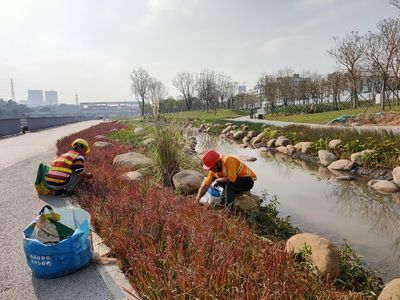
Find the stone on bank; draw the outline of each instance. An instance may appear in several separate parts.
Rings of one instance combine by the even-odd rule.
[[[339,255],[337,250],[335,246],[328,240],[317,235],[308,233],[302,233],[292,236],[286,243],[286,251],[289,252],[296,253],[302,250],[306,245],[311,248],[311,254],[308,259],[315,266],[322,277],[336,278],[340,273]]]

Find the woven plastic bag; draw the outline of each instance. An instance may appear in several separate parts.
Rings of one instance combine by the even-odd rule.
[[[37,174],[35,182],[35,187],[37,191],[38,194],[49,195],[54,194],[54,191],[49,188],[46,183],[45,178],[45,177],[49,171],[49,166],[45,165],[46,164],[41,163],[38,168]]]
[[[67,209],[55,209],[56,213],[60,214],[60,224],[69,228],[73,228],[72,235],[61,240],[63,233],[61,232],[60,242],[56,243],[49,243],[45,244],[33,237],[34,231],[38,218],[34,219],[29,226],[25,228],[23,232],[24,236],[23,245],[28,265],[31,269],[35,276],[45,278],[54,278],[63,276],[77,271],[90,263],[92,255],[90,236],[90,217],[88,213],[82,209],[72,208]]]

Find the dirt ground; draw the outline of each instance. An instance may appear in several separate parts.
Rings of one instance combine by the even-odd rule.
[[[360,125],[375,125],[379,126],[381,125],[396,126],[400,126],[400,113],[398,112],[388,112],[386,113],[378,113],[360,114],[356,116],[348,118],[343,124],[344,125],[353,125],[356,123]]]

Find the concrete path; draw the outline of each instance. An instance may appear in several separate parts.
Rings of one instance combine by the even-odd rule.
[[[39,198],[34,187],[34,182],[38,165],[42,162],[49,163],[55,156],[55,142],[61,137],[99,123],[99,121],[88,121],[4,139],[0,140],[0,247],[1,251],[0,260],[0,299],[83,299],[87,300],[110,299],[124,299],[123,294],[116,295],[109,282],[105,282],[97,267],[92,264],[88,267],[73,274],[60,278],[48,280],[34,277],[27,265],[22,244],[23,238],[22,231],[37,214],[43,205],[47,203],[56,207],[68,206],[68,199],[60,197],[43,197]]]
[[[392,132],[400,134],[400,126],[371,126],[367,125],[350,127],[352,126],[338,126],[318,124],[305,123],[289,122],[275,121],[263,119],[252,119],[248,116],[244,116],[236,118],[229,120],[240,121],[245,121],[255,123],[260,123],[277,126],[278,127],[283,127],[291,125],[300,125],[307,126],[313,128],[324,128],[341,129],[343,128],[348,129],[365,130],[369,131],[382,130],[394,131]]]

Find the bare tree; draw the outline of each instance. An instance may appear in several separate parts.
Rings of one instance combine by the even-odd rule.
[[[284,110],[284,114],[287,115],[288,109],[290,103],[294,98],[294,93],[293,70],[287,67],[282,69],[278,70],[276,78],[277,86],[278,97],[278,101],[282,101],[283,102]]]
[[[199,99],[203,102],[206,108],[207,112],[211,109],[209,108],[214,108],[214,102],[217,100],[218,96],[218,92],[216,79],[216,75],[214,71],[204,70],[206,71],[201,72],[198,77],[197,80],[196,88]]]
[[[224,73],[220,73],[217,75],[216,82],[217,86],[218,94],[219,101],[222,106],[224,105],[224,101],[228,98],[229,95],[228,95],[231,91],[231,85],[232,81],[231,77],[223,74]]]
[[[258,80],[257,84],[259,85],[266,100],[267,104],[270,108],[272,115],[273,113],[276,105],[276,101],[278,92],[278,85],[276,79],[273,75],[263,74],[262,74]]]
[[[334,40],[336,44],[331,50],[328,50],[328,54],[336,58],[338,63],[345,68],[351,83],[351,94],[352,108],[356,108],[358,105],[358,86],[362,67],[361,63],[365,52],[365,42],[362,36],[360,36],[358,32],[352,32],[341,39],[334,37]]]
[[[390,0],[390,3],[400,9],[400,0]]]
[[[332,97],[334,109],[337,110],[339,109],[341,95],[344,89],[344,75],[339,70],[327,75],[327,81],[329,89],[329,93]]]
[[[159,116],[160,102],[161,101],[167,97],[167,91],[165,87],[162,82],[155,78],[151,78],[149,86],[149,94],[151,101],[151,105],[153,112],[153,116],[157,118]]]
[[[382,86],[380,106],[380,111],[385,109],[386,95],[388,87],[388,81],[390,77],[391,67],[398,51],[400,46],[400,20],[397,18],[390,18],[379,21],[377,25],[378,31],[377,33],[369,32],[366,36],[367,45],[366,50],[366,57],[371,66],[371,68],[376,70],[379,75],[382,82]]]
[[[185,102],[187,111],[190,111],[192,108],[193,100],[195,92],[196,85],[196,79],[194,74],[187,72],[179,72],[172,81],[173,84],[178,90],[182,95]]]
[[[150,86],[151,78],[148,72],[142,68],[138,68],[137,70],[133,70],[130,75],[131,83],[131,87],[132,91],[136,97],[140,107],[142,115],[144,118],[145,108],[145,101],[148,96]]]

